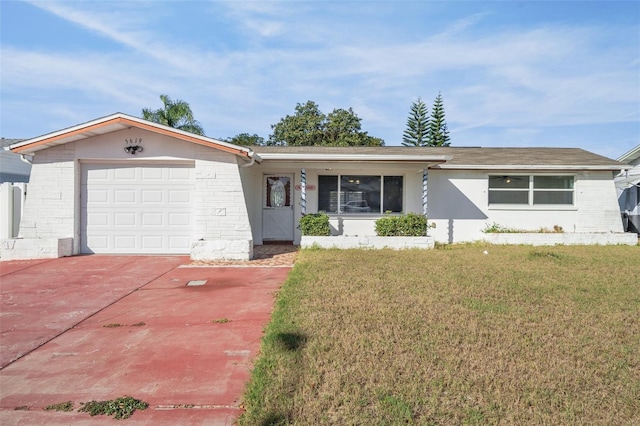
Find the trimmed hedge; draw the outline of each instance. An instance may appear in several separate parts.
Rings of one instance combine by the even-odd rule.
[[[330,236],[329,216],[325,213],[319,212],[321,213],[310,214],[306,214],[300,218],[299,223],[299,228],[301,229],[302,235],[307,236]]]
[[[427,220],[426,216],[421,215],[414,213],[409,213],[398,216],[386,216],[376,220],[375,227],[376,235],[381,236],[425,236],[427,233]]]

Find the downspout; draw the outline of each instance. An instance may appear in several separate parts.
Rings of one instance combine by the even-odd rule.
[[[20,154],[20,160],[24,162],[31,166],[32,166],[32,164],[31,160],[27,159],[26,154]]]
[[[248,158],[249,157],[251,161],[248,163],[240,165],[239,167],[243,168],[247,168],[252,166],[254,165],[256,160],[254,151],[250,151],[248,154]]]

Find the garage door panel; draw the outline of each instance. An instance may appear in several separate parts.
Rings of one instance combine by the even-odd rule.
[[[147,168],[140,171],[140,178],[143,183],[162,183],[166,181],[165,176],[164,170],[158,168],[152,169]]]
[[[89,236],[88,239],[87,244],[93,251],[97,253],[102,252],[109,248],[109,238],[106,236]],[[87,252],[89,251],[84,251]]]
[[[191,174],[189,170],[187,169],[172,169],[168,170],[169,175],[169,179],[172,181],[187,181],[191,180]]]
[[[164,239],[162,235],[147,235],[141,237],[141,245],[144,250],[159,250],[163,248],[163,241]]]
[[[136,202],[136,190],[120,189],[112,191],[114,196],[113,201],[115,203],[126,203],[128,204]]]
[[[159,189],[142,189],[141,192],[141,202],[149,204],[150,203],[164,203],[163,195],[163,191]]]
[[[136,249],[136,237],[132,235],[116,235],[113,237],[114,247],[115,249],[125,253]]]
[[[86,222],[94,226],[105,226],[105,227],[109,226],[109,216],[107,213],[103,212],[97,212],[93,213],[90,213],[87,217],[87,218]]]
[[[86,164],[83,168],[82,199],[82,233],[81,237],[82,253],[176,253],[185,254],[190,252],[192,240],[193,217],[192,206],[194,186],[194,170],[192,165],[138,165],[134,166]]]
[[[113,174],[113,181],[119,182],[123,182],[128,183],[136,180],[136,172],[137,172],[136,168],[128,167],[121,167],[117,168],[111,169]]]
[[[116,227],[136,226],[136,213],[114,213],[114,221],[113,225]]]
[[[191,248],[191,239],[185,236],[168,236],[169,247],[176,251],[183,252],[181,251],[189,252]]]
[[[141,213],[141,226],[147,227],[156,226],[163,226],[166,222],[162,213]]]
[[[169,190],[168,194],[169,196],[169,202],[172,203],[180,203],[182,204],[187,203],[191,203],[191,192],[187,190]]]
[[[110,180],[110,175],[109,170],[103,169],[90,169],[86,171],[86,175],[91,181],[96,183],[101,182],[108,183]],[[87,180],[86,178],[82,181],[86,182]]]
[[[88,194],[88,196],[87,203],[91,205],[92,204],[105,204],[109,203],[109,194],[107,190],[106,189],[100,190],[101,189],[97,189],[92,191]]]

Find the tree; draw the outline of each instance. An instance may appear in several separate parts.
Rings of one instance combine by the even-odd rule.
[[[429,123],[428,146],[450,146],[449,140],[450,140],[448,129],[445,119],[445,113],[441,93],[439,93],[434,102],[431,117]]]
[[[407,127],[403,135],[402,146],[426,146],[428,141],[429,125],[429,118],[427,106],[419,97],[417,101],[413,102],[407,122]]]
[[[361,131],[361,120],[354,112],[351,107],[347,110],[341,109],[334,109],[328,116],[324,128],[324,145],[339,146],[380,146],[384,145],[384,140],[369,136],[367,132]]]
[[[308,101],[304,104],[297,103],[294,116],[287,115],[278,123],[272,126],[273,133],[269,139],[269,145],[284,145],[301,146],[322,145],[324,126],[327,117],[320,111],[318,105],[311,101]]]
[[[191,109],[188,103],[181,100],[172,101],[168,95],[159,95],[165,107],[155,110],[144,108],[142,111],[142,118],[146,120],[196,134],[201,135],[205,135],[204,130],[198,121],[194,119]]]
[[[313,101],[308,101],[304,104],[298,103],[295,109],[296,113],[292,116],[288,115],[272,126],[273,134],[269,137],[268,145],[311,146],[321,145],[332,146],[383,146],[384,140],[370,136],[361,130],[361,120],[352,109],[335,109],[326,116]]]
[[[261,137],[256,134],[251,135],[247,133],[241,133],[233,137],[225,139],[225,141],[236,145],[249,146],[254,145],[261,146],[265,145],[265,141],[263,137]]]

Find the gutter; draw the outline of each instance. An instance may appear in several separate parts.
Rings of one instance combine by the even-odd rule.
[[[250,159],[250,162],[240,165],[239,167],[243,168],[247,168],[253,166],[256,162],[261,163],[262,159],[259,155],[252,150],[247,151],[247,155]]]
[[[19,154],[20,156],[20,160],[29,165],[30,166],[32,166],[32,160],[31,160],[27,158],[27,154]],[[11,150],[10,146],[6,146],[1,149],[3,150],[11,153],[15,153]]]
[[[262,153],[261,156],[263,160],[284,161],[373,161],[379,161],[426,162],[445,162],[451,159],[453,156],[445,155],[382,155],[360,154],[313,154],[313,155],[297,153]]]
[[[30,166],[32,166],[32,160],[30,160],[28,159],[26,154],[20,154],[20,160],[24,162]]]
[[[514,164],[502,165],[498,164],[494,165],[457,165],[446,163],[445,164],[436,166],[435,169],[462,170],[491,170],[495,171],[502,170],[514,170],[518,171],[525,170],[529,171],[534,170],[550,170],[554,171],[558,170],[573,171],[623,171],[628,170],[632,166],[624,165],[549,165],[520,165]]]

